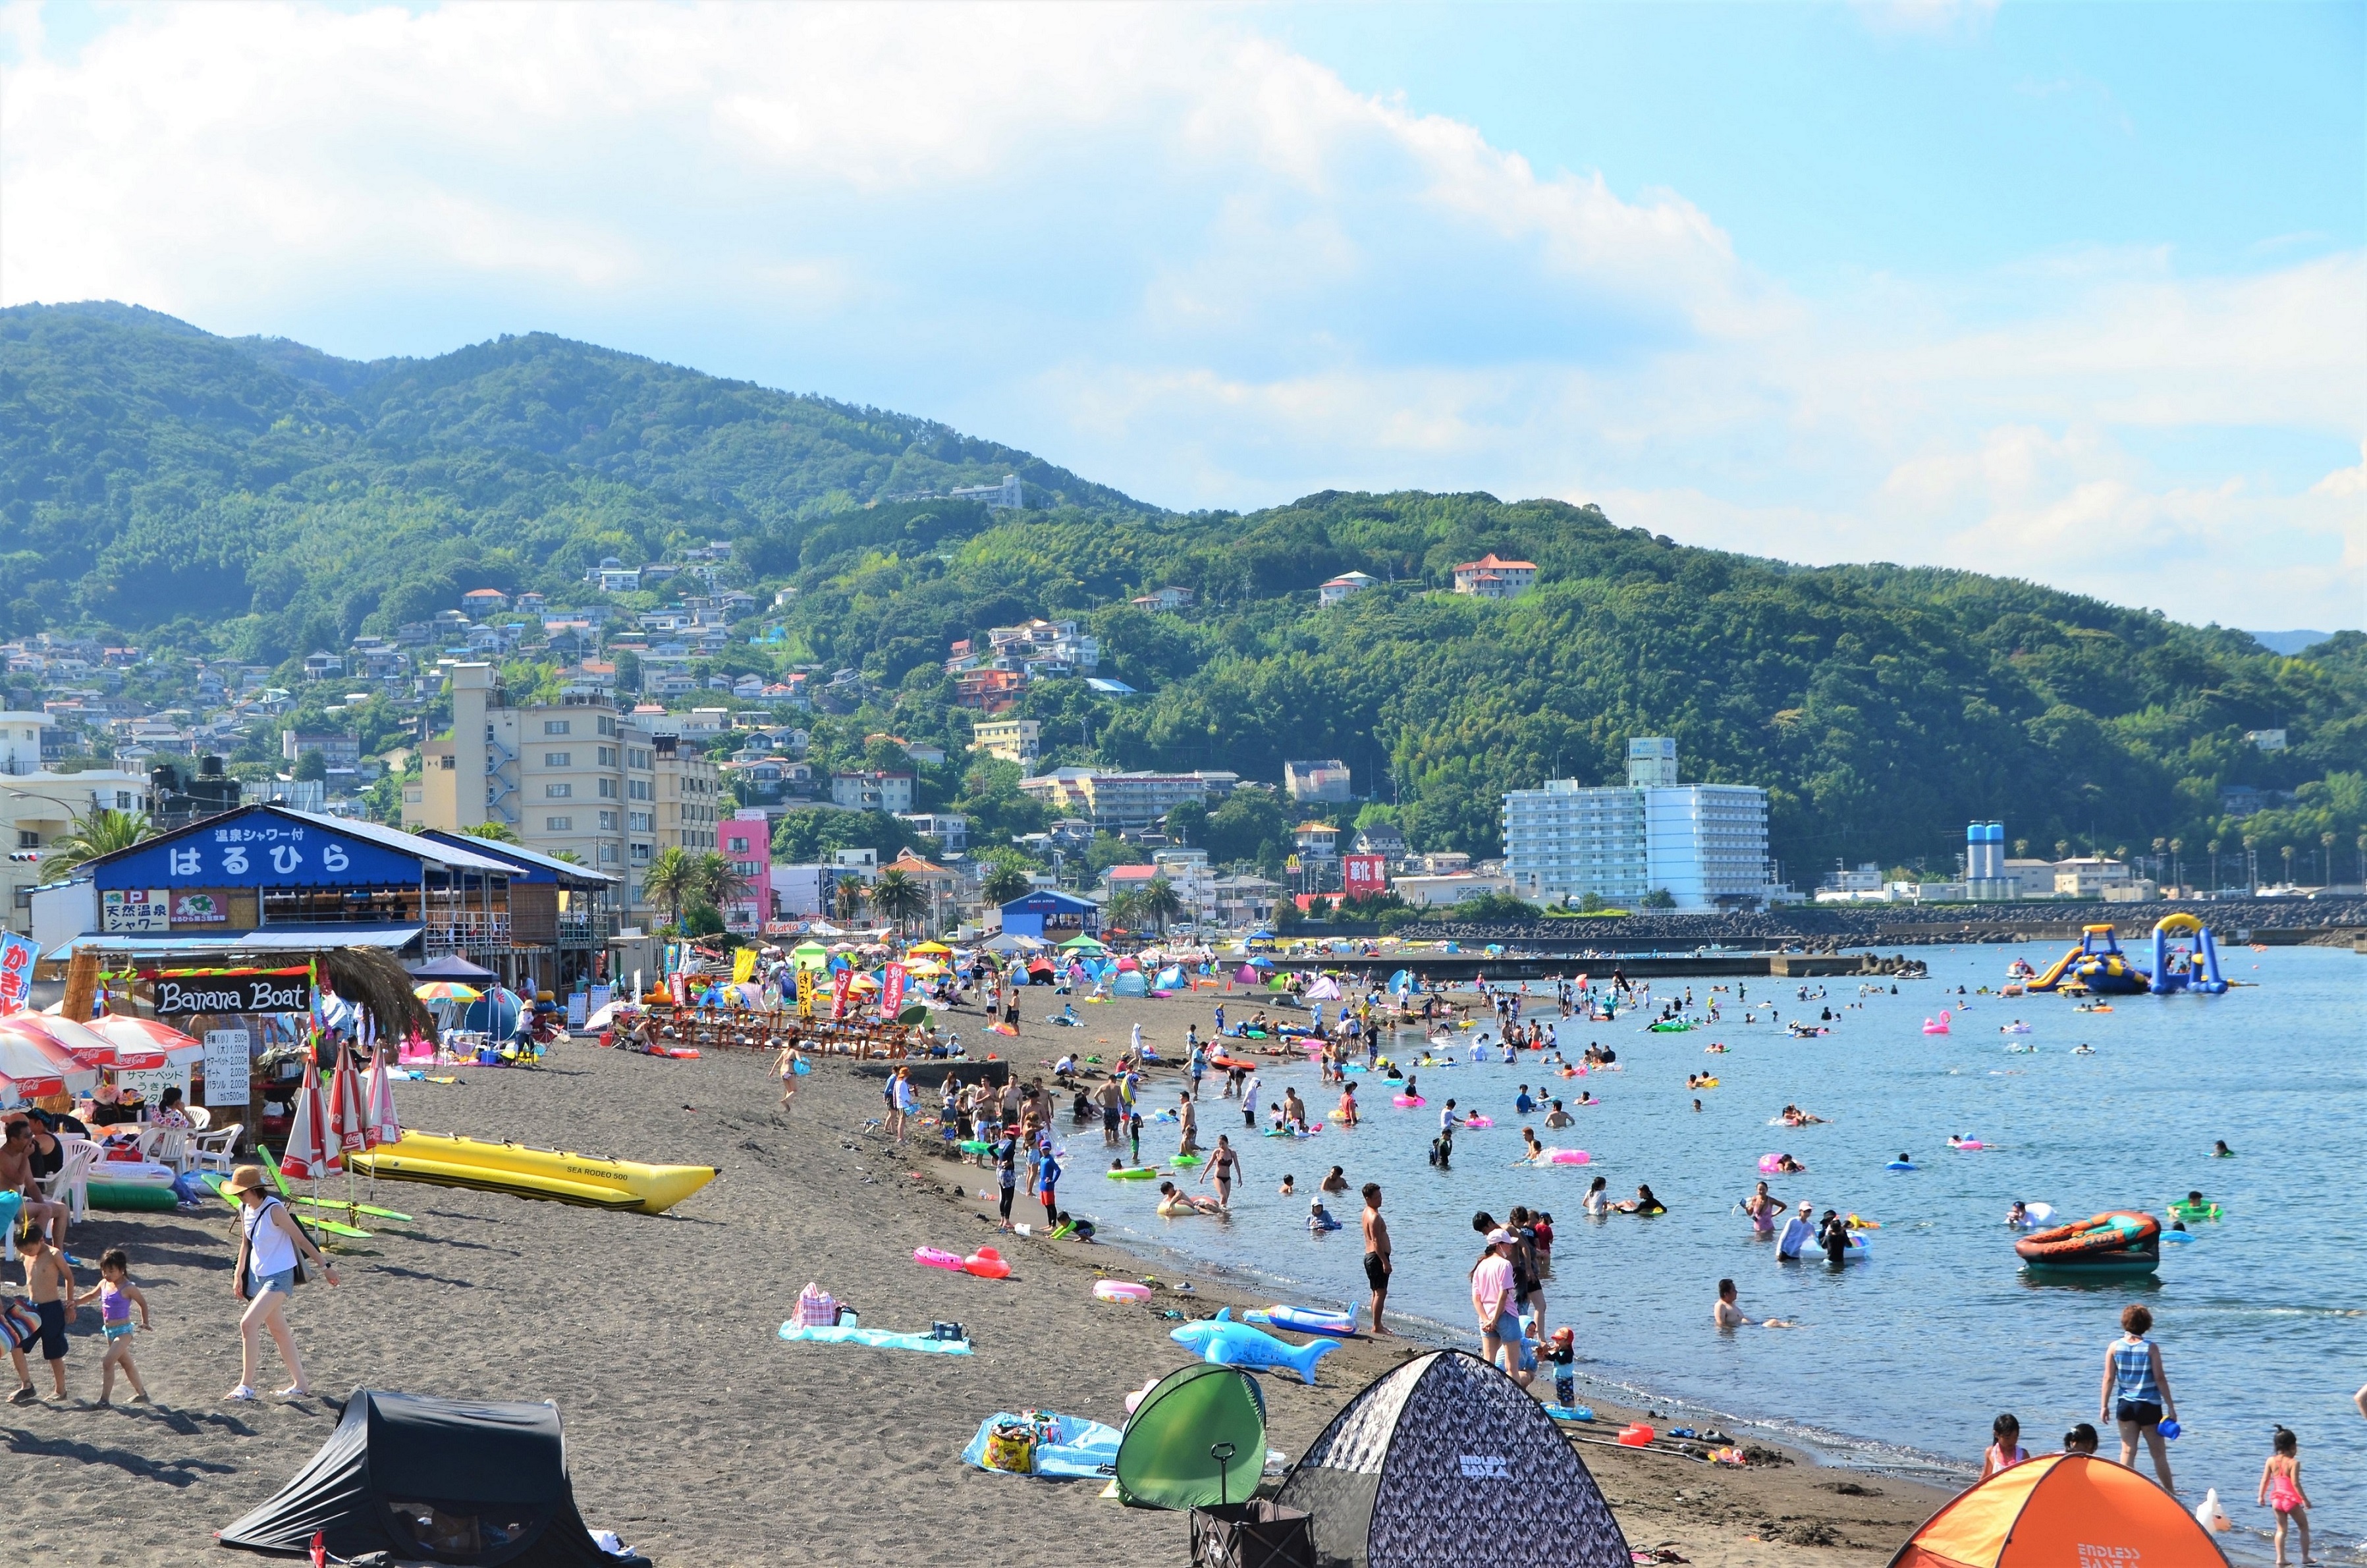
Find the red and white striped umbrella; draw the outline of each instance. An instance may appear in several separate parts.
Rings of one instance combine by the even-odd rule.
[[[382,1048],[376,1055],[367,1079],[365,1129],[370,1147],[401,1142],[403,1134],[398,1116],[391,1083],[391,1075],[385,1052]]]
[[[0,1075],[13,1081],[19,1094],[28,1099],[39,1099],[62,1092],[80,1094],[87,1092],[99,1081],[97,1067],[83,1062],[37,1026],[27,1026],[33,1015],[15,1014],[0,1020]]]
[[[205,1048],[199,1040],[159,1021],[126,1015],[107,1014],[90,1021],[90,1030],[114,1043],[118,1047],[130,1050],[163,1052],[165,1065],[176,1066],[201,1062]]]
[[[327,1096],[326,1142],[331,1145],[334,1158],[341,1163],[343,1154],[364,1151],[371,1145],[368,1135],[365,1100],[359,1075],[354,1070],[352,1053],[341,1051]]]
[[[279,1168],[284,1176],[318,1181],[328,1170],[339,1167],[342,1155],[328,1138],[326,1108],[317,1074],[307,1065],[295,1098],[293,1119]]]
[[[124,1045],[85,1024],[51,1014],[27,1013],[10,1016],[6,1026],[38,1035],[90,1068],[142,1070],[165,1066],[165,1052],[143,1040]]]

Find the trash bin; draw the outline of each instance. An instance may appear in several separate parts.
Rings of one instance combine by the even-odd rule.
[[[1270,1499],[1257,1499],[1248,1503],[1195,1507],[1189,1513],[1193,1568],[1317,1568],[1310,1514],[1301,1510],[1281,1506]]]

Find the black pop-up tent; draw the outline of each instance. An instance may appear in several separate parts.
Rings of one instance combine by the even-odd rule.
[[[321,1531],[327,1551],[340,1558],[383,1551],[400,1558],[483,1568],[617,1568],[643,1560],[610,1555],[593,1542],[573,1501],[558,1410],[551,1404],[464,1401],[357,1389],[330,1438],[278,1494],[218,1534],[221,1544],[265,1552],[301,1554]]]
[[[1419,1356],[1384,1375],[1351,1400],[1295,1465],[1278,1495],[1279,1505],[1312,1514],[1318,1560],[1364,1568],[1461,1568],[1477,1561],[1494,1568],[1631,1568],[1630,1549],[1590,1472],[1542,1406],[1501,1371],[1467,1352],[1449,1349]]]

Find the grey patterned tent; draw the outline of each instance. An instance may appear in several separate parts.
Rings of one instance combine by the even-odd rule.
[[[1319,1562],[1361,1568],[1461,1568],[1477,1562],[1493,1568],[1631,1568],[1630,1549],[1588,1468],[1540,1404],[1501,1371],[1467,1351],[1444,1350],[1416,1356],[1370,1384],[1343,1408],[1290,1471],[1276,1501],[1312,1514]]]

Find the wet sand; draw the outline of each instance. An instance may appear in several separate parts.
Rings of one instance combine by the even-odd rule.
[[[544,1071],[461,1070],[461,1085],[401,1085],[402,1120],[417,1128],[721,1168],[716,1181],[664,1217],[622,1215],[421,1185],[381,1184],[376,1200],[417,1220],[339,1247],[343,1286],[306,1285],[290,1314],[318,1397],[285,1404],[225,1404],[238,1371],[230,1215],[95,1214],[72,1241],[79,1258],[123,1245],[156,1316],[135,1351],[156,1406],[0,1406],[0,1533],[14,1558],[98,1564],[225,1562],[210,1534],[279,1488],[328,1434],[353,1387],[559,1404],[582,1514],[664,1564],[967,1563],[1014,1547],[1034,1561],[1186,1562],[1184,1518],[1101,1500],[1097,1486],[991,1476],[962,1467],[957,1455],[986,1415],[1033,1406],[1120,1423],[1125,1393],[1188,1359],[1158,1309],[1263,1302],[1204,1280],[1190,1303],[1162,1294],[1149,1309],[1093,1300],[1095,1269],[1138,1279],[1145,1267],[1115,1247],[1001,1237],[1015,1276],[993,1282],[913,1266],[915,1246],[968,1252],[994,1236],[986,1171],[893,1146],[863,1124],[879,1112],[879,1082],[839,1060],[820,1066],[787,1114],[776,1111],[765,1058],[736,1052],[677,1063],[565,1044]],[[1942,1495],[1908,1483],[1797,1463],[1743,1472],[1591,1446],[1582,1451],[1637,1549],[1666,1548],[1710,1568],[1872,1562],[1894,1550]],[[810,1279],[857,1307],[866,1326],[924,1331],[937,1318],[966,1324],[979,1350],[969,1359],[781,1342],[775,1333]],[[1313,1388],[1290,1376],[1266,1378],[1273,1445],[1295,1455],[1353,1392],[1418,1346],[1362,1339],[1324,1359]],[[1088,1009],[1083,1031],[1043,1030],[1033,996],[1024,1039],[995,1043],[1025,1068],[1069,1047],[1113,1054],[1138,1019],[1152,1042],[1172,1049],[1207,1002],[1141,1000]],[[68,1365],[71,1395],[96,1399],[99,1341],[95,1306],[78,1319]],[[1093,1178],[1088,1134],[1070,1190]],[[956,1017],[966,1041],[986,1038],[969,1012]],[[267,1348],[264,1386],[287,1381]]]

